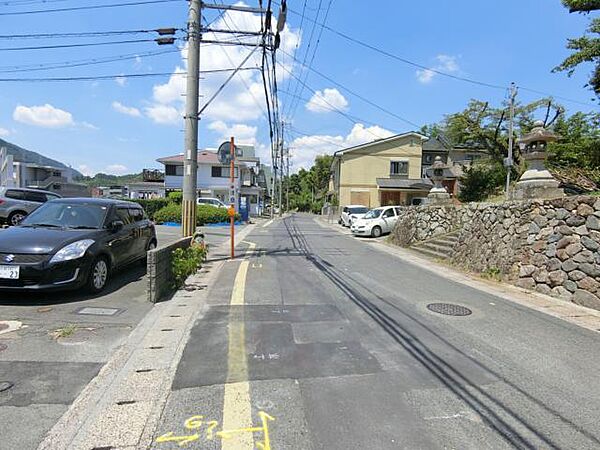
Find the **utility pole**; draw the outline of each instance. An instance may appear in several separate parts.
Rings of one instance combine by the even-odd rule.
[[[196,229],[197,176],[198,127],[199,113],[198,109],[199,103],[199,86],[200,32],[201,10],[202,4],[201,0],[190,0],[188,19],[188,41],[186,103],[185,128],[185,142],[182,215],[182,233],[184,237],[192,236]]]
[[[279,166],[280,166],[279,192],[279,216],[281,217],[283,213],[283,203],[282,199],[283,189],[284,162],[284,156],[283,154],[284,150],[283,145],[284,127],[284,123],[282,120],[281,125],[281,134],[279,142],[280,162]]]
[[[505,166],[507,169],[506,183],[506,187],[505,192],[506,198],[508,201],[510,196],[509,189],[510,189],[511,171],[513,164],[513,133],[514,111],[515,98],[517,94],[517,89],[514,82],[512,82],[510,88],[510,94],[509,117],[509,127],[508,131],[509,135],[508,140],[508,156],[505,162]]]
[[[287,177],[286,190],[286,211],[289,211],[289,198],[290,178],[290,159],[289,146],[286,150],[286,173]]]
[[[230,219],[230,255],[231,259],[235,259],[235,198],[236,200],[235,191],[236,188],[235,183],[235,148],[234,137],[230,137],[230,154],[231,158],[230,165],[230,207],[229,211]]]

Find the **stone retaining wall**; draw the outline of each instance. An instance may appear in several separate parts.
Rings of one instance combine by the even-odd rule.
[[[392,242],[405,246],[453,231],[458,232],[458,239],[449,262],[470,271],[500,273],[505,280],[520,286],[582,305],[600,310],[600,199],[588,196],[577,196],[548,200],[535,200],[494,204],[471,204],[459,207],[451,206],[407,207],[392,234]]]
[[[179,240],[167,246],[157,248],[148,252],[147,263],[147,275],[148,279],[147,296],[149,302],[156,303],[164,299],[174,291],[173,285],[172,262],[172,254],[174,249],[181,248],[186,248],[190,246],[192,238],[188,237]]]

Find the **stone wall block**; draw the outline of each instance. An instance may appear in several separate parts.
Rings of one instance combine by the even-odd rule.
[[[572,298],[573,302],[582,306],[600,310],[600,298],[593,294],[581,289],[577,289]]]
[[[571,259],[568,259],[562,263],[561,268],[562,270],[566,272],[570,272],[578,268],[580,264],[578,264]]]
[[[572,293],[576,291],[578,287],[576,283],[574,281],[570,280],[566,280],[563,284],[563,285],[568,291]]]
[[[571,271],[568,275],[570,280],[577,281],[581,280],[586,277],[586,275],[583,271],[577,270],[573,270],[575,271]]]
[[[595,240],[589,237],[585,236],[581,238],[581,242],[584,247],[591,251],[596,251],[600,248],[600,244]]]
[[[587,228],[593,230],[600,230],[600,218],[594,215],[591,215],[587,217],[586,224]]]
[[[591,293],[595,293],[600,285],[600,283],[593,278],[589,277],[586,277],[581,280],[577,281],[577,286],[581,289],[585,290]]]
[[[593,207],[585,203],[581,203],[577,208],[577,214],[581,216],[587,216],[593,214],[595,210],[594,209]]]
[[[568,255],[573,256],[580,252],[581,251],[583,247],[581,244],[577,243],[571,243],[573,244],[569,244],[565,249]]]
[[[584,263],[579,265],[579,270],[584,273],[592,277],[596,277],[600,276],[600,266],[596,264]]]

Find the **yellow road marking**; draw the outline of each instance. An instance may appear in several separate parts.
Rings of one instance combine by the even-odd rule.
[[[236,321],[230,320],[228,327],[229,333],[228,360],[228,372],[227,381],[225,385],[223,419],[223,429],[230,430],[249,429],[253,428],[252,421],[250,397],[250,388],[248,380],[248,374],[247,357],[245,349],[245,339],[244,316],[242,311]],[[241,261],[234,283],[230,305],[244,305],[245,284],[249,265],[248,259]],[[253,450],[255,445],[252,432],[234,434],[222,441],[222,450]],[[250,242],[247,253],[253,252],[256,245]]]

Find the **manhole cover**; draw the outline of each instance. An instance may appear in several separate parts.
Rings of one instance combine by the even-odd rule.
[[[0,331],[5,330],[9,328],[9,325],[6,323],[0,323]]]
[[[13,387],[14,385],[13,383],[6,381],[0,381],[0,392],[3,392]]]
[[[9,347],[6,344],[0,343],[0,352],[1,352],[7,349]]]
[[[454,304],[446,303],[433,303],[426,306],[430,311],[445,315],[458,316],[466,316],[472,314],[471,310],[463,306]]]
[[[87,307],[86,307],[80,309],[75,312],[76,314],[85,315],[111,316],[115,315],[121,311],[120,309],[112,308]]]

